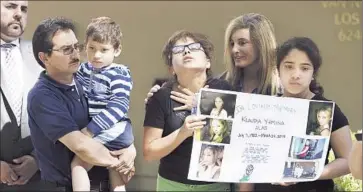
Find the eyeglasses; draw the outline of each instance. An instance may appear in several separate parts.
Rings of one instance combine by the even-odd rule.
[[[73,53],[75,49],[78,53],[79,52],[83,50],[83,45],[78,43],[77,43],[73,45],[64,46],[58,49],[49,49],[52,51],[56,51],[61,52],[65,55],[68,55],[73,54]]]
[[[180,45],[174,46],[171,50],[173,54],[178,54],[184,52],[184,51],[187,46],[190,51],[195,51],[202,50],[202,47],[200,43],[190,43],[192,44],[184,45]]]

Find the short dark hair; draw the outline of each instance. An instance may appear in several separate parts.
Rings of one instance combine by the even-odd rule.
[[[185,39],[189,37],[189,38],[193,39],[196,43],[200,43],[206,55],[206,56],[210,61],[212,63],[214,48],[213,44],[212,43],[206,35],[199,33],[192,32],[184,30],[180,30],[180,31],[175,32],[168,40],[164,47],[162,52],[162,56],[164,60],[166,65],[170,67],[172,66],[172,51],[171,51],[176,42],[181,39]],[[211,70],[207,68],[207,75],[211,77]]]
[[[312,63],[314,71],[313,70],[313,75],[314,79],[311,81],[310,85],[310,89],[313,93],[323,95],[324,91],[323,87],[317,82],[316,78],[318,75],[319,70],[322,64],[322,59],[318,47],[313,40],[307,37],[294,37],[289,39],[280,45],[277,49],[277,56],[276,54],[277,62],[277,67],[278,71],[280,70],[280,66],[282,61],[289,53],[292,49],[297,49],[303,52],[305,52],[309,59]]]
[[[118,49],[120,47],[121,43],[122,33],[119,24],[118,24],[110,18],[108,17],[97,17],[99,18],[92,19],[91,23],[87,26],[86,33],[86,44],[88,40],[88,38],[90,38],[95,41],[101,43],[111,43],[114,48],[114,49]]]
[[[71,20],[61,17],[56,17],[54,18],[48,18],[40,22],[40,23],[37,27],[33,35],[32,40],[33,53],[35,58],[40,66],[45,67],[44,63],[39,59],[38,54],[41,52],[47,53],[47,54],[51,55],[52,51],[50,50],[54,47],[52,40],[56,32],[60,30],[71,30],[75,33],[75,26]]]

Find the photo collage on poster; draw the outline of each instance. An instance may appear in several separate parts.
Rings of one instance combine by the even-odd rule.
[[[216,182],[247,182],[251,183],[292,182],[312,181],[317,179],[322,172],[329,145],[335,103],[330,101],[320,101],[292,98],[272,97],[268,96],[202,88],[198,94],[198,98],[192,114],[205,116],[206,124],[203,128],[194,131],[194,136],[192,154],[188,178],[194,180]],[[271,172],[268,176],[264,173],[267,169]]]
[[[198,108],[197,114],[206,116],[206,124],[200,131],[195,131],[194,142],[201,142],[199,158],[199,164],[197,170],[196,177],[201,179],[212,180],[217,180],[222,170],[223,154],[226,146],[230,144],[233,121],[235,109],[237,95],[232,92],[224,91],[203,90],[199,94],[197,109]]]
[[[335,103],[334,102],[318,101],[313,100],[309,102],[309,109],[307,122],[305,134],[304,136],[292,136],[287,156],[287,160],[285,164],[283,175],[283,179],[289,180],[310,179],[316,179],[317,174],[318,170],[323,168],[325,164],[320,164],[322,163],[321,159],[325,159],[328,151],[324,150],[329,143],[333,120]]]

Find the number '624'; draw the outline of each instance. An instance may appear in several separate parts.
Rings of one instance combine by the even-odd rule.
[[[359,29],[349,29],[343,30],[345,29],[340,29],[339,34],[338,32],[338,37],[339,41],[343,42],[348,41],[360,41],[361,39],[361,30]]]

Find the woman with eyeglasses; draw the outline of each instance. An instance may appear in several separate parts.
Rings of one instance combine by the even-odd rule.
[[[269,95],[277,95],[282,93],[282,89],[280,85],[276,67],[275,50],[277,45],[274,33],[274,28],[270,20],[262,14],[254,13],[247,13],[233,19],[229,23],[225,31],[224,50],[224,63],[227,70],[217,78],[225,80],[231,85],[233,91]],[[174,109],[175,111],[188,109],[191,110],[194,98],[194,94],[186,88],[182,88],[183,92],[171,92],[171,98],[183,105]],[[148,106],[148,100],[161,88],[156,84],[149,92],[145,101]],[[252,190],[251,185],[245,184],[239,184],[239,189],[242,191],[248,191]]]
[[[230,185],[227,183],[214,183],[189,180],[188,177],[189,166],[193,142],[193,130],[202,128],[206,123],[205,118],[199,116],[191,115],[191,111],[187,109],[176,111],[173,109],[184,105],[170,98],[171,92],[181,93],[183,88],[187,89],[188,93],[194,94],[207,85],[211,88],[226,90],[231,90],[230,85],[224,80],[211,78],[210,70],[213,50],[213,45],[205,35],[200,34],[187,31],[178,31],[172,35],[165,45],[162,55],[166,64],[171,70],[175,78],[171,80],[150,98],[146,107],[146,112],[144,122],[144,135],[143,150],[144,158],[149,161],[154,160],[160,160],[157,181],[157,191],[223,191],[230,190]]]
[[[227,70],[218,77],[221,79],[227,80],[234,89],[232,90],[247,93],[252,93],[268,95],[277,95],[282,93],[282,89],[279,80],[276,67],[275,50],[277,45],[274,33],[274,28],[270,20],[262,14],[254,13],[247,13],[233,19],[229,22],[225,32],[224,45],[224,64]],[[181,94],[172,92],[172,98],[177,101],[183,103],[184,105],[176,110],[189,108],[190,110],[194,96],[186,91]],[[149,92],[145,101],[147,102],[151,96],[161,88],[157,84]]]

